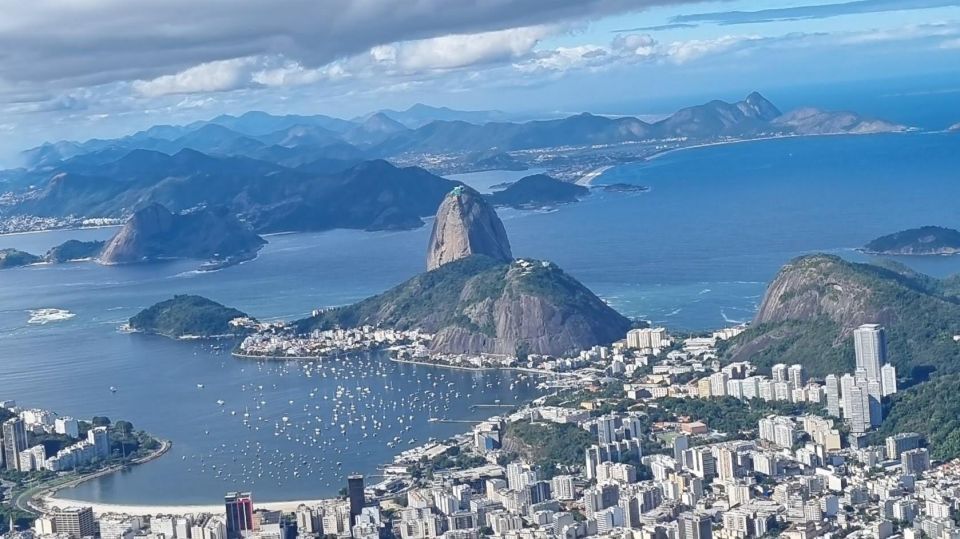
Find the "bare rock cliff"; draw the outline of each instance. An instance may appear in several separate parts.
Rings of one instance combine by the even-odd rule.
[[[469,188],[460,186],[448,195],[441,204],[437,212],[429,244],[427,256],[427,270],[431,271],[445,264],[476,254],[486,255],[492,259],[507,262],[513,258],[509,242],[503,225],[492,206],[486,202],[480,194]]]
[[[107,244],[98,258],[102,264],[120,264],[179,258],[209,259],[214,258],[221,259],[256,252],[266,241],[250,230],[224,209],[220,208],[199,210],[181,214],[172,213],[162,205],[154,203],[135,212],[115,236]]]

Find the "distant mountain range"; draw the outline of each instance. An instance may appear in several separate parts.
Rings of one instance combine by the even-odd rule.
[[[260,232],[340,228],[395,229],[418,227],[455,184],[417,167],[396,167],[382,159],[426,165],[454,164],[453,169],[523,169],[531,162],[519,157],[523,150],[594,147],[646,141],[653,144],[660,140],[702,141],[793,134],[898,132],[906,127],[845,112],[838,113],[804,109],[784,114],[756,91],[737,103],[715,101],[681,110],[654,124],[631,117],[612,118],[585,113],[561,119],[520,122],[499,121],[505,115],[494,111],[461,111],[417,105],[405,111],[386,110],[350,121],[319,115],[273,115],[256,111],[237,116],[226,115],[182,126],[160,125],[118,139],[49,143],[23,152],[26,168],[0,172],[0,190],[13,193],[3,199],[0,215],[124,217],[151,203],[160,203],[175,213],[199,206],[224,206]]]
[[[418,104],[404,111],[384,110],[354,120],[344,120],[322,115],[292,115],[276,116],[254,110],[240,116],[224,115],[182,126],[161,125],[117,139],[95,139],[84,142],[63,141],[45,144],[22,153],[27,169],[51,167],[71,158],[87,156],[87,162],[100,164],[110,162],[133,150],[142,149],[172,154],[186,148],[217,156],[243,156],[289,166],[298,166],[321,158],[351,161],[374,158],[386,158],[403,153],[442,153],[508,151],[553,147],[619,143],[672,138],[704,139],[756,136],[767,134],[810,134],[883,132],[904,130],[904,126],[860,116],[851,112],[831,112],[808,108],[784,113],[755,91],[739,102],[731,103],[717,100],[701,105],[685,108],[658,122],[649,123],[633,117],[606,117],[586,113],[558,119],[508,123],[505,113],[494,111],[461,111]]]

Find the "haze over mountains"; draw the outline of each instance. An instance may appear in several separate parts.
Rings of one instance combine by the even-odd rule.
[[[452,156],[452,161],[477,170],[496,168],[521,169],[528,165],[518,156],[558,148],[590,148],[638,143],[656,144],[658,140],[706,141],[779,135],[902,131],[906,127],[845,112],[837,113],[807,109],[785,114],[756,91],[737,103],[715,101],[681,110],[654,124],[631,117],[610,118],[586,113],[559,119],[522,122],[486,121],[503,117],[503,112],[461,111],[417,105],[405,111],[383,111],[348,121],[327,116],[275,115],[255,111],[238,116],[226,115],[182,126],[159,125],[118,139],[49,143],[23,153],[27,168],[0,172],[0,192],[9,192],[0,205],[1,215],[124,217],[149,204],[159,203],[176,213],[200,206],[224,206],[259,232],[351,228],[375,230],[419,227],[456,184],[417,167],[398,167],[385,160],[430,166],[438,155]]]

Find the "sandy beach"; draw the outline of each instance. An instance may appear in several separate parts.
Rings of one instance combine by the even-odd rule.
[[[83,501],[53,496],[47,496],[42,498],[46,507],[90,507],[96,515],[111,514],[122,514],[134,516],[151,515],[180,515],[206,513],[221,514],[225,511],[224,505],[136,505],[101,503]],[[254,498],[254,504],[256,509],[278,510],[292,513],[300,505],[319,505],[327,500],[284,501],[280,502],[258,502]]]
[[[612,165],[608,165],[592,170],[584,175],[577,179],[575,183],[581,186],[590,187],[593,181],[595,180],[605,172],[613,167]]]

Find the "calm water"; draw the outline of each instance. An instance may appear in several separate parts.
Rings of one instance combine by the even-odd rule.
[[[116,332],[117,326],[140,309],[178,293],[199,293],[266,319],[302,317],[313,308],[347,303],[383,290],[423,269],[428,229],[396,233],[335,232],[272,236],[258,260],[214,273],[198,274],[188,262],[138,267],[101,267],[87,263],[0,271],[0,396],[82,417],[98,414],[128,420],[176,443],[170,455],[126,473],[83,485],[67,495],[106,502],[211,503],[230,488],[252,488],[262,500],[314,498],[336,493],[346,472],[371,472],[414,437],[420,441],[465,430],[466,424],[427,423],[429,416],[463,419],[490,414],[468,410],[468,404],[532,397],[532,382],[507,374],[477,374],[398,365],[373,357],[303,368],[302,364],[237,361],[205,345]],[[633,182],[653,187],[650,192],[635,194],[595,193],[582,202],[542,212],[502,211],[515,255],[552,259],[626,314],[681,328],[708,329],[751,318],[767,283],[786,260],[805,252],[826,251],[861,259],[852,249],[879,235],[925,223],[960,227],[960,135],[906,135],[775,140],[690,150],[609,171],[599,182]],[[39,252],[69,237],[81,239],[110,236],[110,229],[2,237],[2,245]],[[903,260],[934,276],[960,271],[960,257]],[[42,325],[28,325],[29,309],[60,308],[76,313],[73,319]],[[495,173],[461,177],[481,187],[499,183]],[[386,446],[396,436],[401,436],[400,448]],[[260,420],[244,425],[243,413]],[[502,181],[516,178],[516,173],[504,173]]]

